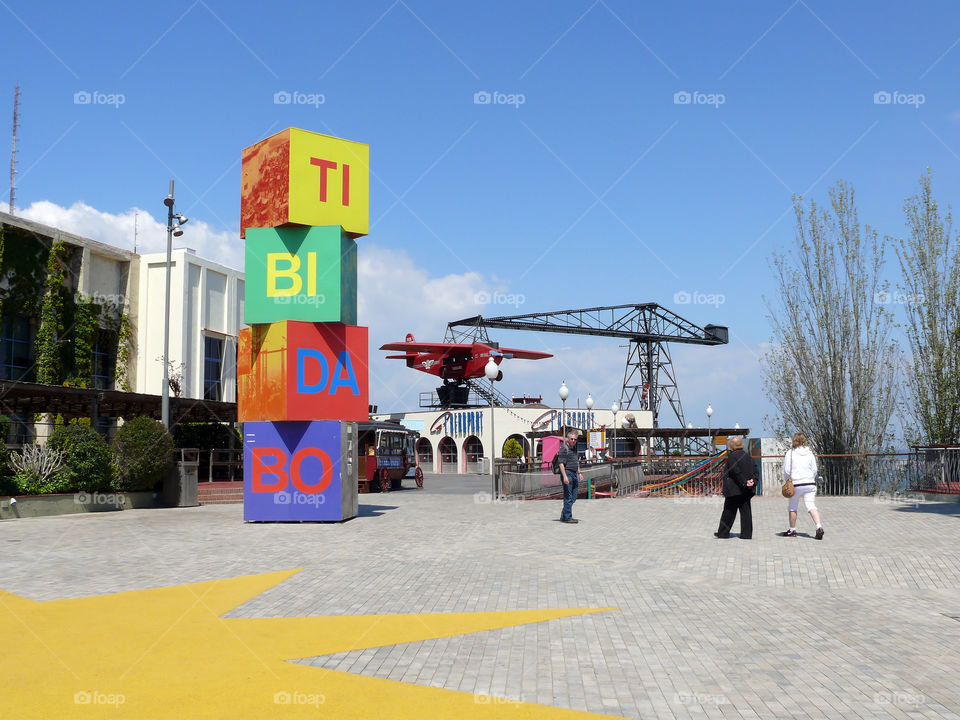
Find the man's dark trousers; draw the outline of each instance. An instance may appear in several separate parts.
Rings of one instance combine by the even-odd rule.
[[[752,522],[752,514],[750,502],[752,495],[748,494],[739,494],[725,498],[718,533],[722,537],[729,536],[736,514],[740,513],[740,537],[746,539],[751,538],[753,529]]]
[[[579,483],[579,477],[575,472],[571,478],[571,473],[568,472],[567,476],[569,480],[568,484],[563,484],[563,506],[561,516],[561,520],[572,519],[572,506],[577,498]]]

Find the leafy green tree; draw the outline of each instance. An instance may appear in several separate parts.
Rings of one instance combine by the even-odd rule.
[[[889,286],[883,279],[886,247],[871,227],[860,225],[852,187],[840,182],[829,190],[830,206],[824,210],[811,201],[807,210],[799,197],[793,198],[796,221],[795,248],[785,253],[776,253],[770,258],[778,293],[772,298],[765,298],[772,327],[771,348],[763,359],[763,384],[777,412],[772,423],[782,436],[802,430],[820,453],[858,453],[879,451],[888,445],[888,430],[895,407],[899,355],[896,343],[892,340],[893,318],[883,300]]]
[[[897,252],[902,272],[901,288],[906,317],[906,334],[911,354],[905,392],[906,415],[909,419],[907,439],[918,444],[954,444],[960,441],[960,257],[956,236],[952,234],[952,214],[949,208],[943,216],[931,188],[930,170],[921,178],[919,192],[905,201],[904,207],[909,235],[897,243]]]

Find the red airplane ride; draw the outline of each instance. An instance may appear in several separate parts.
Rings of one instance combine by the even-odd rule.
[[[551,354],[540,352],[507,348],[500,348],[497,342],[467,344],[443,343],[424,343],[415,341],[414,336],[408,333],[405,342],[385,344],[379,349],[391,351],[403,351],[402,355],[388,355],[386,359],[401,359],[406,361],[407,366],[440,377],[446,382],[461,382],[466,379],[485,378],[485,366],[491,357],[498,366],[504,358],[535,359],[551,358]],[[502,380],[502,370],[496,379]]]

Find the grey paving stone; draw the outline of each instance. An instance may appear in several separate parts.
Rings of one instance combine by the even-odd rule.
[[[822,542],[813,541],[810,518],[800,517],[800,539],[777,538],[786,521],[785,500],[758,497],[754,502],[755,532],[752,541],[714,539],[720,505],[652,498],[580,501],[574,506],[580,525],[558,524],[558,502],[476,503],[469,480],[427,477],[448,491],[463,482],[465,493],[408,491],[362,497],[364,516],[343,525],[243,524],[240,505],[0,521],[2,589],[40,600],[122,591],[300,567],[304,570],[229,614],[239,617],[488,611],[545,608],[613,608],[605,612],[456,637],[298,660],[302,664],[461,691],[636,718],[960,718],[960,622],[947,616],[960,614],[960,510],[956,506],[884,504],[861,498],[818,498],[828,535]]]

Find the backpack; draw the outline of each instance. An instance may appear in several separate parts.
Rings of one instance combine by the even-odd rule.
[[[560,464],[560,450],[554,457],[551,462],[551,467],[553,474],[557,475],[561,475]]]

